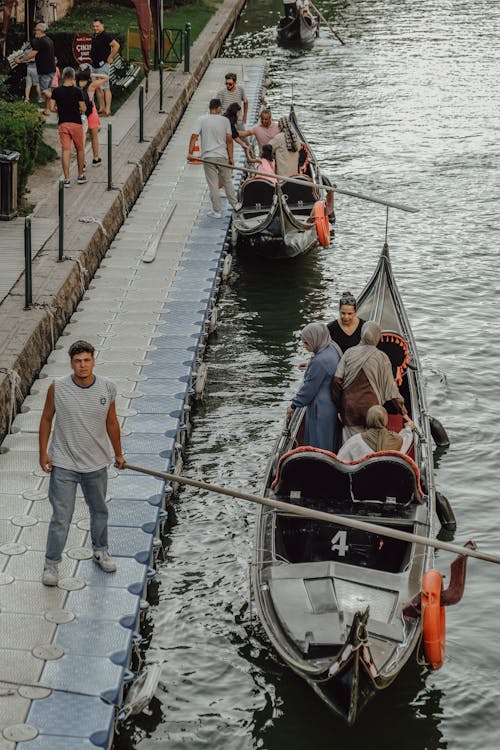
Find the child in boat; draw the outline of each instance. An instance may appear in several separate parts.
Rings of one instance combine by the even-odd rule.
[[[250,163],[259,165],[258,169],[258,173],[268,179],[272,182],[276,182],[275,178],[270,176],[275,174],[275,165],[272,148],[269,144],[265,144],[262,148],[262,153],[261,158],[249,159]]]

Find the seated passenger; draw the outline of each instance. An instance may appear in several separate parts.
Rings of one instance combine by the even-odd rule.
[[[394,380],[391,363],[387,355],[377,348],[381,335],[380,327],[373,321],[367,321],[362,327],[360,344],[350,348],[345,352],[335,373],[332,385],[332,395],[338,405],[343,426],[343,442],[353,435],[364,430],[366,425],[366,414],[371,406],[391,402],[397,411],[403,415],[407,414],[403,399]]]
[[[272,148],[270,144],[265,144],[262,149],[262,157],[255,159],[250,159],[251,162],[259,165],[257,170],[259,174],[267,178],[272,182],[276,182],[275,178],[270,176],[275,174],[275,166],[273,156]]]
[[[315,322],[307,325],[301,332],[300,337],[306,350],[313,353],[305,374],[303,385],[292,400],[291,405],[287,411],[288,416],[292,415],[294,409],[301,407],[307,407],[304,438],[303,444],[332,451],[336,450],[337,434],[337,409],[332,399],[330,389],[331,381],[340,360],[341,352],[337,345],[332,342],[326,324],[319,322]]]
[[[291,176],[298,173],[299,167],[299,162],[300,142],[287,117],[283,117],[278,120],[278,125],[280,132],[270,140],[276,163],[276,173],[281,176]]]
[[[376,405],[369,408],[366,416],[367,430],[352,436],[342,447],[337,454],[338,458],[346,462],[358,460],[371,453],[390,450],[406,453],[412,444],[413,438],[414,423],[406,414],[403,418],[405,426],[398,434],[387,429],[388,419],[388,414],[384,406]]]

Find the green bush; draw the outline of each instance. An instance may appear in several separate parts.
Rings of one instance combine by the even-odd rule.
[[[36,167],[38,153],[42,139],[44,120],[36,106],[23,102],[6,102],[0,101],[0,143],[3,149],[18,151],[20,155],[18,167],[18,200],[21,201],[26,188],[28,176],[33,173]]]

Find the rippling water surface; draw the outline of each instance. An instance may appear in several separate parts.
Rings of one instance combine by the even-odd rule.
[[[325,171],[339,186],[419,207],[418,215],[390,210],[388,237],[393,267],[412,324],[426,374],[429,410],[443,421],[452,440],[451,449],[436,458],[438,487],[450,498],[458,520],[457,542],[473,537],[483,549],[500,552],[499,442],[500,390],[497,373],[499,365],[499,183],[500,149],[498,137],[500,4],[492,0],[358,0],[317,3],[347,43],[343,47],[324,30],[311,50],[287,50],[276,46],[274,26],[280,5],[276,0],[251,0],[224,52],[229,56],[264,56],[269,62],[270,84],[266,97],[276,117],[286,113],[293,96],[298,118]],[[500,741],[499,682],[500,568],[472,560],[463,602],[448,611],[446,662],[441,672],[430,673],[414,664],[368,708],[352,731],[337,720],[306,685],[278,662],[250,610],[248,577],[255,509],[237,501],[184,489],[177,502],[153,617],[152,641],[147,659],[166,659],[151,717],[140,717],[116,747],[239,750],[294,750],[344,748],[494,750]],[[332,318],[341,291],[359,292],[373,271],[386,234],[384,208],[338,195],[336,237],[332,246],[290,263],[269,267],[236,257],[233,275],[221,298],[219,330],[210,347],[208,392],[197,413],[185,469],[189,475],[251,491],[260,491],[266,460],[283,421],[285,406],[300,381],[298,331],[307,321]],[[437,557],[440,568],[447,572],[451,557],[444,552]]]

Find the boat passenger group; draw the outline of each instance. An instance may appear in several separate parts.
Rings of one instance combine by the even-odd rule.
[[[237,211],[240,207],[231,178],[233,159],[233,142],[238,143],[245,150],[248,162],[255,165],[259,174],[273,182],[275,181],[274,173],[286,177],[298,174],[301,143],[287,116],[281,117],[277,122],[273,121],[270,108],[262,109],[257,123],[251,127],[247,128],[248,101],[243,87],[237,83],[237,73],[228,72],[225,77],[225,88],[217,93],[209,102],[209,113],[200,117],[190,138],[187,159],[191,162],[197,162],[198,154],[196,150],[198,141],[200,141],[200,156],[204,169],[212,206],[210,215],[216,218],[221,218],[221,198],[220,191],[222,187],[230,204]],[[254,158],[250,144],[245,140],[253,136],[257,145],[259,154]]]
[[[314,322],[305,326],[300,335],[304,348],[313,355],[306,368],[303,384],[294,397],[287,411],[289,418],[297,408],[306,407],[304,444],[310,446],[336,452],[339,459],[352,462],[374,452],[392,450],[406,453],[412,443],[414,424],[407,414],[403,399],[395,382],[389,357],[377,347],[381,337],[380,327],[373,321],[365,321],[357,316],[356,300],[350,292],[344,292],[340,299],[338,319],[329,324]],[[404,427],[397,433],[388,429],[389,412],[402,415]]]

